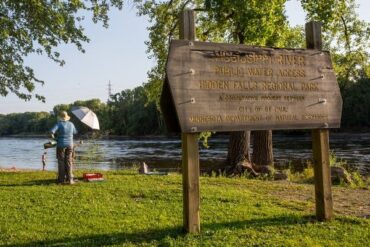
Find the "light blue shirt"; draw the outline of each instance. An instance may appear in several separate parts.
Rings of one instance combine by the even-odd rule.
[[[73,147],[73,135],[78,133],[73,123],[68,121],[60,121],[50,130],[54,135],[56,132],[57,136],[57,147],[65,148],[66,147]]]

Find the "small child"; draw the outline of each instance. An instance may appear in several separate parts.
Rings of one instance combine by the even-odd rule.
[[[46,161],[47,155],[46,157],[47,153],[48,152],[44,152],[41,158],[42,160],[42,171],[45,171]]]
[[[142,174],[148,174],[148,167],[146,163],[144,162],[142,162],[139,169],[139,173]]]

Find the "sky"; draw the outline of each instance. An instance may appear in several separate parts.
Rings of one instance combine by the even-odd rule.
[[[110,20],[108,29],[103,28],[101,24],[94,24],[89,19],[84,25],[87,35],[91,41],[84,45],[86,53],[79,52],[73,45],[63,45],[59,50],[66,63],[63,68],[45,56],[33,55],[26,59],[27,65],[33,68],[37,77],[45,81],[45,85],[36,87],[35,92],[46,97],[46,104],[34,99],[26,102],[11,94],[6,97],[0,97],[0,114],[6,114],[16,112],[52,111],[53,107],[58,104],[68,104],[78,100],[86,100],[94,98],[98,98],[104,102],[108,100],[108,83],[111,82],[112,93],[120,92],[125,89],[132,89],[143,84],[147,79],[147,72],[156,62],[148,58],[145,42],[148,38],[147,28],[149,24],[146,18],[137,16],[135,8],[125,5],[122,11],[114,10],[109,13]],[[286,13],[292,26],[305,24],[305,14],[296,0],[288,0]],[[359,6],[358,12],[361,18],[370,22],[370,0],[358,0]]]

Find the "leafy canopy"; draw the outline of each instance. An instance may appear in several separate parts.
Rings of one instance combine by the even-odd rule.
[[[361,78],[370,76],[370,25],[368,22],[361,20],[356,12],[357,5],[355,0],[335,0],[319,1],[301,0],[302,6],[307,13],[307,19],[319,21],[323,23],[323,39],[325,48],[331,51],[336,73],[342,90],[347,88]]]
[[[31,1],[27,0],[2,0],[0,3],[0,96],[6,96],[10,91],[25,100],[29,100],[34,96],[40,100],[45,100],[44,97],[37,94],[33,94],[35,87],[35,83],[43,84],[44,82],[35,76],[33,69],[24,64],[24,58],[32,53],[41,54],[45,54],[51,59],[61,65],[65,63],[56,48],[62,43],[75,45],[79,51],[84,52],[82,44],[89,41],[88,37],[84,33],[82,23],[87,13],[92,13],[92,19],[94,23],[101,22],[105,28],[108,26],[108,11],[112,7],[122,8],[123,0],[35,0]]]
[[[289,27],[285,11],[285,0],[258,1],[254,0],[196,0],[144,1],[135,1],[139,10],[139,14],[147,16],[152,25],[148,27],[149,33],[149,39],[146,43],[148,47],[149,56],[156,59],[157,63],[148,73],[149,80],[145,87],[148,95],[149,100],[158,102],[164,78],[165,66],[169,44],[169,40],[178,38],[178,17],[180,12],[185,8],[195,9],[197,14],[196,23],[196,31],[197,39],[201,41],[206,41],[236,43],[255,45],[286,47],[302,47],[303,43],[302,29]]]
[[[201,41],[226,42],[253,45],[299,48],[304,48],[304,32],[302,26],[291,27],[288,22],[285,10],[286,0],[263,1],[249,0],[186,0],[148,1],[135,0],[140,14],[148,17],[151,24],[148,28],[149,34],[149,39],[146,43],[148,47],[147,51],[150,57],[156,59],[157,63],[148,73],[149,80],[145,87],[149,100],[158,102],[164,77],[169,40],[178,38],[178,15],[185,8],[195,9],[197,15],[196,22],[197,39]],[[299,0],[307,15],[307,21],[312,20],[323,22],[323,35],[324,47],[331,52],[335,69],[342,92],[361,77],[370,77],[370,57],[369,53],[370,45],[370,24],[360,19],[356,12],[357,5],[355,0],[335,0],[321,1]]]

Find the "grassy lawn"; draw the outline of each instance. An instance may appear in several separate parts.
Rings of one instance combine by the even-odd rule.
[[[166,176],[151,176],[139,175],[134,171],[104,172],[106,181],[94,183],[81,182],[71,186],[58,185],[54,184],[55,172],[0,172],[0,246],[99,246],[109,245],[124,246],[370,246],[370,219],[363,218],[368,212],[362,208],[369,206],[369,190],[357,190],[342,188],[334,188],[334,199],[340,200],[366,198],[361,201],[334,204],[340,205],[336,211],[336,219],[328,223],[315,222],[314,215],[313,185],[295,184],[287,182],[273,182],[241,178],[201,177],[201,233],[196,235],[184,234],[182,230],[182,183],[181,176],[177,174]],[[351,195],[358,193],[358,196],[348,199],[346,194]]]

